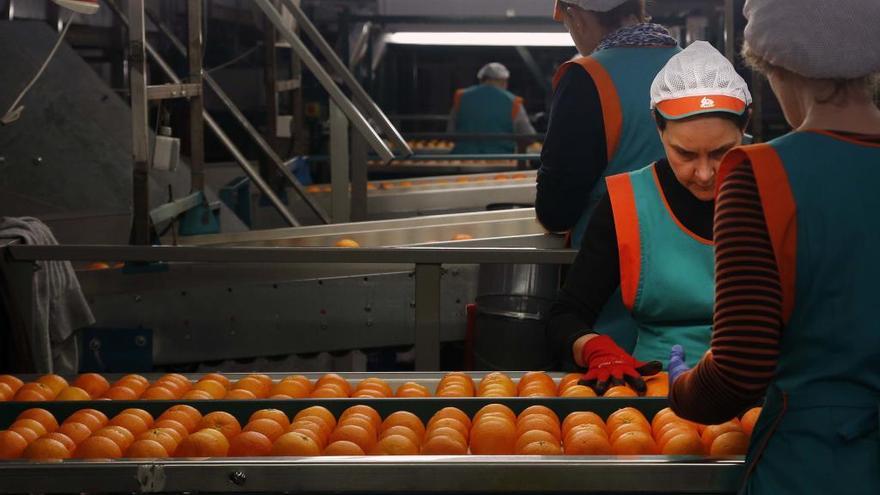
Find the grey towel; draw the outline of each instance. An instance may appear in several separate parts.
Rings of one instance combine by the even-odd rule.
[[[37,264],[33,281],[33,298],[34,304],[31,317],[33,324],[29,336],[31,352],[36,373],[50,373],[55,369],[53,351],[65,347],[69,347],[75,330],[94,324],[95,319],[86,301],[75,273],[69,261],[44,261]],[[46,245],[59,244],[50,229],[38,219],[30,217],[1,217],[0,222],[0,239],[18,239],[26,245]],[[64,372],[75,372],[75,363],[66,362]]]

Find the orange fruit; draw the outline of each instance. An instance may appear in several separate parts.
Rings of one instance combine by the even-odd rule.
[[[192,382],[188,378],[181,374],[177,373],[172,373],[164,375],[156,382],[165,382],[172,381],[177,383],[187,389],[192,386]]]
[[[245,431],[231,439],[228,454],[229,457],[253,457],[266,456],[270,454],[272,450],[272,441],[264,435],[256,431]]]
[[[454,437],[443,435],[437,435],[426,439],[421,448],[421,454],[426,455],[466,455],[468,452],[467,444],[458,440]]]
[[[666,441],[674,435],[674,432],[681,432],[692,431],[696,433],[696,429],[685,423],[677,421],[672,421],[663,425],[660,430],[655,430],[653,433],[655,440],[660,448],[662,448]],[[701,435],[697,434],[698,438]]]
[[[173,430],[162,428],[155,428],[147,431],[137,437],[137,440],[150,440],[159,443],[164,449],[167,455],[173,455],[179,443]]]
[[[384,380],[377,378],[371,377],[363,380],[357,385],[356,390],[365,389],[374,389],[384,393],[386,397],[390,397],[394,395],[393,390]]]
[[[55,432],[51,432],[41,438],[47,438],[55,440],[63,444],[67,448],[68,452],[72,453],[76,448],[76,443],[69,437],[61,433]]]
[[[137,374],[129,374],[114,382],[113,386],[124,386],[132,389],[140,395],[142,393],[149,387],[150,383],[145,377]]]
[[[417,446],[421,444],[421,437],[415,432],[409,428],[405,426],[394,426],[382,431],[379,437],[380,440],[388,436],[395,435],[399,435],[404,436],[411,440],[413,444]]]
[[[226,436],[216,430],[210,429],[204,429],[191,434],[182,441],[175,452],[175,457],[225,457],[229,449],[229,442]]]
[[[335,247],[348,248],[357,248],[361,246],[357,241],[350,239],[341,239],[334,244]]]
[[[356,405],[348,408],[340,415],[339,420],[340,422],[350,416],[358,414],[365,416],[370,422],[375,430],[378,430],[382,424],[382,419],[378,412],[372,407],[365,405]]]
[[[520,392],[529,385],[536,383],[538,383],[546,387],[552,388],[555,393],[556,385],[553,380],[547,373],[539,371],[526,372],[520,379],[517,385],[517,391]]]
[[[165,412],[165,414],[176,412],[182,412],[188,415],[196,423],[201,420],[202,416],[201,412],[193,406],[183,404],[179,404],[168,408]]]
[[[311,416],[315,416],[322,419],[325,425],[331,430],[336,426],[336,420],[333,414],[329,410],[322,406],[311,406],[300,411],[295,415],[294,420],[297,420],[303,417]]]
[[[78,445],[75,453],[75,457],[81,459],[113,459],[122,457],[122,451],[118,445],[111,439],[103,436],[91,436]]]
[[[597,395],[593,389],[589,387],[582,385],[576,384],[568,387],[559,395],[562,397],[597,397]]]
[[[677,417],[670,407],[666,407],[655,414],[651,422],[652,430],[656,431],[663,425],[668,422],[674,419],[678,419],[678,415]]]
[[[356,456],[365,455],[364,451],[355,443],[347,441],[336,441],[327,446],[321,455],[328,456]]]
[[[253,400],[259,397],[249,390],[241,389],[233,389],[228,391],[226,395],[224,396],[224,400]]]
[[[125,457],[130,458],[167,458],[169,455],[163,445],[156,441],[146,439],[144,440],[138,440],[133,443],[125,453]]]
[[[576,385],[580,379],[583,375],[579,373],[568,373],[561,378],[558,387],[557,386],[558,395],[562,396],[562,393],[570,386]]]
[[[543,441],[552,443],[557,445],[561,445],[559,439],[550,433],[542,430],[528,430],[519,435],[514,446],[514,452],[519,453],[527,445],[534,442]]]
[[[176,381],[168,379],[160,379],[154,383],[141,395],[141,399],[160,400],[171,400],[180,397],[188,391],[191,387],[183,385]],[[160,396],[166,395],[163,390],[151,392],[150,391],[154,389],[161,389],[166,390],[173,399],[162,399]],[[144,397],[148,394],[155,396],[153,397]]]
[[[608,389],[603,395],[603,397],[636,397],[639,395],[634,390],[626,386],[615,386]]]
[[[435,396],[440,397],[470,397],[475,396],[473,392],[469,391],[463,386],[456,386],[452,386],[438,387],[435,393]]]
[[[248,422],[252,422],[258,419],[269,419],[277,423],[285,429],[289,428],[290,422],[287,416],[283,411],[276,409],[262,409],[255,412],[249,417]]]
[[[48,410],[40,408],[32,408],[24,411],[18,415],[16,419],[31,419],[37,421],[45,428],[47,432],[51,432],[57,430],[59,424],[53,414],[48,411]]]
[[[319,386],[309,395],[313,398],[344,398],[349,396],[340,385],[333,383],[326,383]]]
[[[669,389],[668,372],[661,372],[656,375],[644,378],[647,388],[645,396],[652,397],[667,397],[669,393]]]
[[[232,415],[223,411],[216,411],[204,415],[198,425],[197,430],[212,429],[220,431],[228,440],[242,432],[242,429],[237,419]]]
[[[88,411],[81,410],[76,412],[72,415],[65,419],[64,423],[73,422],[84,424],[92,431],[99,429],[106,424],[103,419],[103,417],[99,417]]]
[[[170,419],[164,419],[160,417],[152,426],[155,430],[156,428],[167,429],[175,432],[179,438],[178,443],[188,436],[190,430],[184,425],[178,421]]]
[[[606,422],[606,427],[607,431],[612,432],[623,424],[630,423],[639,423],[644,425],[646,431],[650,433],[651,429],[650,424],[641,412],[632,407],[626,407],[616,411],[609,416]]]
[[[228,389],[231,388],[231,382],[228,378],[221,374],[217,373],[209,373],[202,376],[201,380],[213,380],[218,382],[224,385],[224,387]]]
[[[37,432],[29,428],[19,426],[17,427],[10,427],[8,430],[16,433],[25,439],[25,441],[29,444],[41,437]]]
[[[251,393],[258,398],[262,398],[267,397],[271,389],[272,388],[267,388],[264,382],[252,376],[247,376],[237,381],[233,386],[233,390],[245,390]]]
[[[426,435],[432,431],[439,428],[451,428],[459,432],[463,438],[467,439],[470,432],[468,427],[460,421],[451,417],[446,417],[434,420],[433,420],[426,431]]]
[[[150,426],[141,416],[131,413],[120,413],[111,420],[109,424],[111,426],[120,426],[130,431],[133,435],[137,436],[148,430]]]
[[[40,383],[32,382],[24,385],[18,390],[13,398],[16,401],[49,401],[53,400],[56,394],[54,392],[48,385]]]
[[[420,384],[413,382],[407,382],[397,388],[396,397],[430,397],[430,392],[428,388]]]
[[[159,416],[159,420],[172,420],[181,424],[186,428],[187,432],[192,432],[200,429],[199,425],[203,418],[197,419],[191,414],[188,412],[180,410],[168,410]]]
[[[373,424],[368,417],[359,413],[355,413],[339,420],[337,427],[344,425],[349,425],[351,424],[359,426],[365,429],[374,435],[378,435],[379,430],[373,426]]]
[[[321,433],[313,428],[306,425],[298,425],[295,427],[292,426],[288,432],[292,432],[299,433],[303,434],[309,437],[321,448],[325,448],[328,442],[328,436]]]
[[[606,430],[606,425],[602,418],[593,412],[585,411],[571,412],[563,421],[562,426],[562,432],[565,436],[574,426],[582,424],[593,424],[601,428],[603,431]]]
[[[4,431],[0,431],[0,459],[14,459],[20,457],[28,445],[28,441],[22,436],[16,432],[11,430],[6,430]]]
[[[612,445],[619,437],[628,432],[634,431],[647,433],[650,435],[650,430],[646,427],[640,423],[626,423],[618,427],[609,433],[609,440],[611,441]]]
[[[429,421],[427,426],[430,427],[434,422],[444,418],[449,418],[456,419],[470,429],[471,423],[469,416],[459,409],[454,407],[444,407],[434,414]]]
[[[426,435],[423,440],[424,443],[437,436],[443,436],[451,438],[464,445],[467,446],[469,441],[470,433],[466,434],[463,434],[457,429],[449,427],[436,427],[426,432]]]
[[[587,430],[582,430],[574,433],[569,437],[567,437],[564,443],[564,453],[567,455],[610,455],[612,451],[611,445],[606,436],[595,432]]]
[[[742,429],[747,435],[751,436],[755,425],[761,413],[762,409],[761,407],[756,407],[749,410],[742,416],[741,421]]]
[[[373,452],[379,455],[419,455],[419,448],[417,443],[415,443],[407,437],[402,435],[389,435],[379,440]]]
[[[102,398],[113,400],[137,400],[141,394],[129,387],[122,385],[115,385],[106,391]]]
[[[674,430],[672,436],[663,442],[660,448],[661,455],[703,455],[703,447],[699,434],[694,430],[688,430],[684,431]]]
[[[332,443],[339,440],[346,440],[357,444],[366,452],[371,452],[376,444],[377,440],[375,433],[368,430],[362,426],[351,424],[341,424],[329,435],[329,442]]]
[[[724,433],[731,432],[743,432],[742,427],[735,423],[730,421],[717,425],[710,425],[705,428],[702,434],[702,442],[705,452],[710,452],[713,443],[717,437]]]
[[[6,384],[12,390],[13,394],[17,392],[24,384],[24,382],[16,377],[11,375],[0,375],[0,383]]]
[[[131,414],[137,416],[142,419],[144,423],[150,426],[154,423],[154,419],[152,415],[147,411],[143,409],[137,408],[129,408],[120,412],[119,414]]]
[[[41,423],[33,419],[26,419],[19,419],[12,423],[9,429],[26,428],[31,430],[35,432],[39,438],[49,432]]]
[[[275,421],[267,418],[261,418],[249,422],[242,430],[242,432],[255,431],[264,434],[271,441],[273,441],[286,432],[286,428],[283,427]]]
[[[102,396],[110,387],[109,382],[101,375],[94,373],[88,373],[79,375],[72,385],[82,389],[88,393],[91,399],[96,399]]]
[[[267,393],[272,387],[274,382],[270,376],[265,374],[257,373],[248,375],[248,377],[256,379],[262,383],[264,387],[264,389]]]
[[[558,422],[547,416],[539,414],[534,414],[517,421],[516,428],[517,436],[521,435],[525,432],[532,430],[539,430],[544,431],[552,435],[558,441],[562,436],[561,430]]]
[[[749,437],[743,431],[729,431],[720,434],[714,439],[708,452],[710,456],[741,456],[746,454],[749,446]]]
[[[108,438],[118,445],[123,453],[135,440],[135,436],[128,430],[119,426],[107,426],[99,429],[92,434],[92,436],[100,436]]]
[[[549,408],[545,406],[541,405],[533,405],[523,410],[517,417],[518,420],[533,415],[538,414],[546,416],[550,418],[558,424],[559,422],[559,418],[557,414]]]
[[[391,397],[382,392],[373,388],[363,388],[365,389],[355,390],[350,397],[355,398],[378,398],[378,399]]]
[[[412,413],[407,411],[397,411],[388,416],[382,424],[382,430],[386,430],[394,426],[404,426],[410,429],[414,432],[421,438],[425,435],[425,426],[419,417]]]
[[[190,400],[194,401],[201,400],[215,400],[215,397],[211,396],[207,391],[193,389],[185,393],[180,399],[186,400]]]
[[[337,385],[342,388],[346,395],[350,395],[351,391],[351,388],[349,383],[346,379],[339,375],[334,373],[330,373],[323,376],[314,384],[316,388],[328,383],[332,383]]]
[[[557,443],[546,441],[531,442],[515,452],[521,455],[561,455],[563,452],[562,447]]]
[[[85,390],[76,386],[72,386],[68,387],[61,391],[55,399],[57,401],[86,401],[92,399],[91,395]]]
[[[161,385],[154,385],[149,388],[140,396],[139,400],[174,400],[179,396],[178,393]]]
[[[513,421],[508,421],[492,419],[486,419],[482,421],[475,422],[471,430],[470,437],[470,448],[471,452],[477,455],[498,455],[513,454],[516,440],[516,430]]]
[[[271,455],[276,456],[316,456],[321,454],[321,450],[318,444],[310,437],[301,433],[295,432],[289,432],[281,436],[273,443]]]
[[[329,437],[330,433],[334,430],[326,424],[322,418],[315,416],[304,416],[299,419],[294,421],[288,429],[289,432],[296,428],[306,428],[314,431],[323,437]]]
[[[15,394],[11,387],[4,383],[0,383],[0,402],[4,401],[8,401],[12,399]]]
[[[500,404],[489,404],[478,410],[474,416],[473,421],[476,422],[480,419],[480,417],[488,413],[500,413],[508,417],[512,421],[516,421],[516,416],[510,408],[504,405]]]
[[[57,432],[65,435],[78,444],[93,434],[90,428],[82,423],[74,422],[66,422],[58,428]]]
[[[306,386],[310,392],[314,387],[311,381],[306,376],[302,375],[290,375],[283,378],[280,382],[298,382]]]
[[[300,381],[289,380],[291,381],[283,380],[282,381],[274,385],[270,393],[273,395],[285,395],[291,398],[308,398],[311,392],[311,388]]]
[[[58,375],[54,374],[46,374],[37,379],[37,383],[45,385],[51,389],[54,397],[61,393],[63,390],[69,386],[68,382],[62,377]]]
[[[653,455],[657,453],[657,448],[655,442],[648,432],[636,431],[629,431],[619,436],[616,441],[612,443],[612,452],[616,455]]]
[[[573,427],[566,433],[563,440],[563,444],[567,443],[577,435],[586,432],[604,437],[609,438],[608,434],[605,430],[594,424],[581,424]]]
[[[64,444],[57,440],[49,438],[40,438],[26,446],[21,457],[34,460],[65,459],[71,458],[71,453]]]

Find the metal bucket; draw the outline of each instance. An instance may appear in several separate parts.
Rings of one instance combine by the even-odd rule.
[[[493,264],[480,266],[476,301],[477,311],[474,332],[474,359],[476,369],[511,370],[546,370],[553,366],[553,354],[545,332],[546,319],[557,292],[560,280],[560,267],[556,265],[527,265]]]

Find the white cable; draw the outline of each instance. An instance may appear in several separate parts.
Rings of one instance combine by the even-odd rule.
[[[74,12],[70,17],[64,26],[60,35],[53,48],[39,70],[22,91],[15,100],[0,121],[3,125],[7,125],[17,121],[20,117],[25,106],[18,106],[22,100],[44,72],[48,65],[54,57],[57,51],[60,47],[76,14]]]

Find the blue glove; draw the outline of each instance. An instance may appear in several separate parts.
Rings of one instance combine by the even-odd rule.
[[[690,368],[685,361],[685,352],[681,345],[675,345],[671,348],[668,366],[669,382],[671,385],[683,373],[690,370]]]

